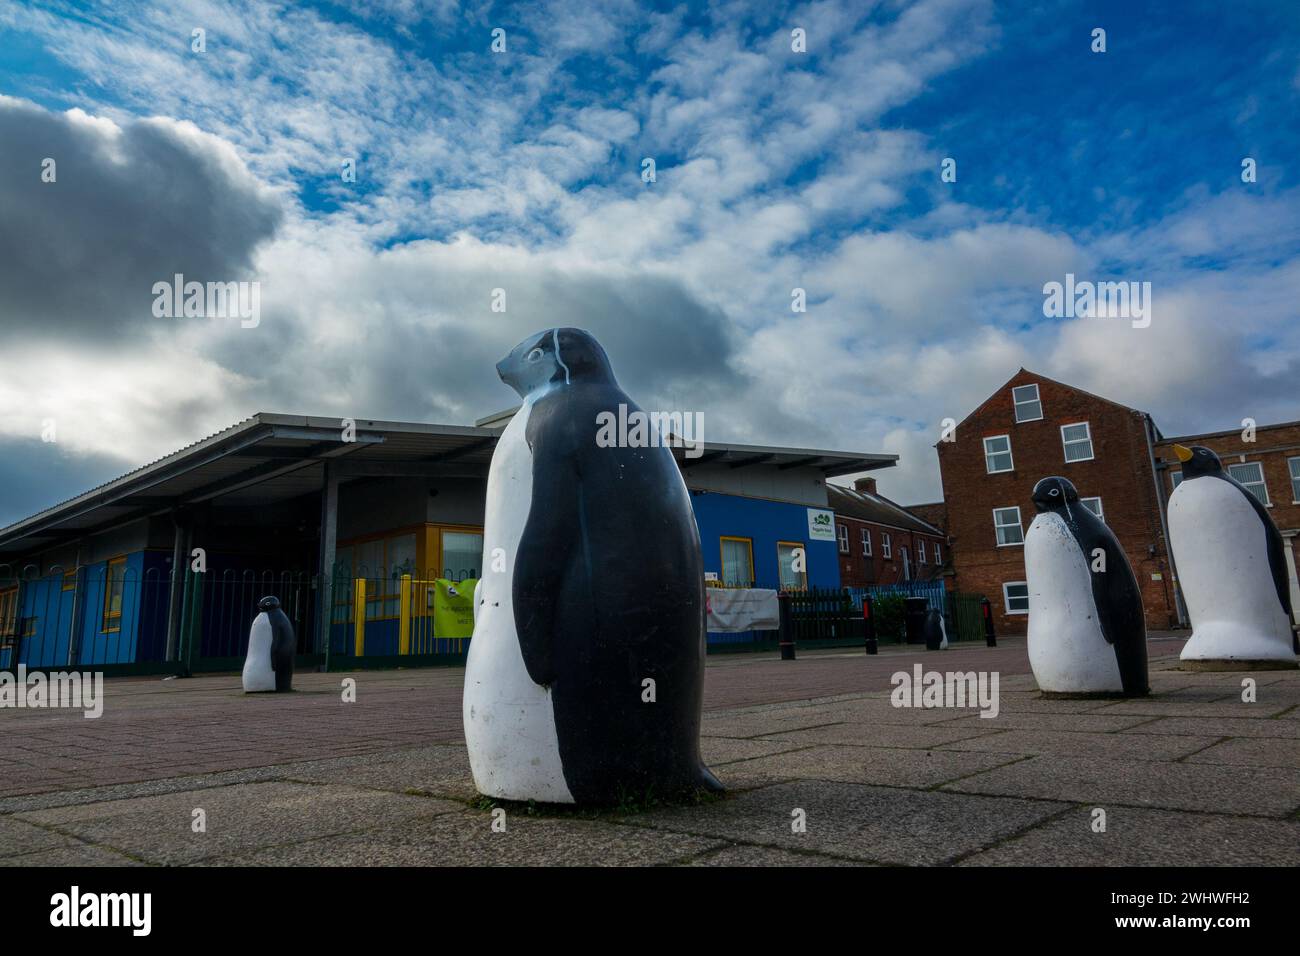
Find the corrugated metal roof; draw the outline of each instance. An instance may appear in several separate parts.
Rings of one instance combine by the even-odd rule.
[[[341,459],[354,476],[383,474],[383,464],[401,462],[436,468],[447,466],[487,467],[501,430],[491,428],[355,419],[355,441],[344,441],[342,419],[260,413],[0,530],[0,554],[39,550],[75,534],[167,512],[176,506],[220,498],[232,503],[275,503],[319,490],[324,480],[323,459]],[[702,457],[686,458],[684,448],[673,449],[684,470],[697,463],[716,462],[738,469],[758,464],[815,468],[830,477],[894,465],[898,456],[705,442]]]

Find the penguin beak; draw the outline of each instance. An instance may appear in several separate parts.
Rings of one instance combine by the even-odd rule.
[[[1188,462],[1193,456],[1193,452],[1188,448],[1180,444],[1174,444],[1172,447],[1180,462]]]

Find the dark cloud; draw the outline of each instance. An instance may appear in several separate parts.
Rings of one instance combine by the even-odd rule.
[[[109,456],[92,454],[70,454],[57,444],[34,439],[0,438],[0,505],[0,529],[123,474],[134,466],[124,466],[120,460]]]
[[[0,231],[0,334],[8,336],[111,339],[146,334],[161,322],[152,316],[152,285],[178,274],[199,282],[250,280],[250,257],[257,244],[273,235],[282,217],[279,207],[240,166],[229,146],[167,120],[135,120],[118,129],[104,120],[48,111],[24,101],[0,98],[0,204],[4,226]],[[42,182],[42,162],[47,158],[55,160],[56,182]]]

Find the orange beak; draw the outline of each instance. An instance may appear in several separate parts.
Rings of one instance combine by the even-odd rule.
[[[1193,456],[1193,452],[1188,448],[1180,444],[1174,444],[1172,447],[1180,462],[1188,462]]]

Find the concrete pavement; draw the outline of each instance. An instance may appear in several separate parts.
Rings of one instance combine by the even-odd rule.
[[[876,657],[844,652],[803,653],[794,663],[756,655],[714,656],[708,664],[702,745],[706,760],[730,790],[727,798],[686,807],[644,807],[597,812],[507,805],[503,825],[474,791],[461,737],[459,668],[296,676],[294,694],[243,697],[238,676],[108,681],[104,717],[86,721],[78,711],[0,711],[0,865],[424,865],[457,864],[910,865],[1300,864],[1300,670],[1256,673],[1256,701],[1242,701],[1242,675],[1178,670],[1179,636],[1152,635],[1152,698],[1132,701],[1039,699],[1021,638],[934,653],[889,647]],[[1000,676],[999,716],[983,719],[973,709],[892,707],[890,675],[916,662],[928,669],[996,671]],[[356,679],[356,703],[342,701],[342,680]]]

